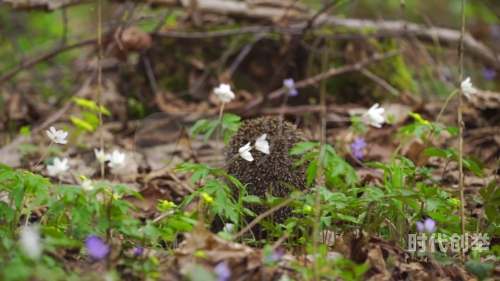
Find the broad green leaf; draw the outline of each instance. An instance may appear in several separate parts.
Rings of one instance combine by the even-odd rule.
[[[70,116],[70,118],[73,124],[78,127],[88,131],[91,132],[93,132],[94,128],[91,124],[86,121],[83,120],[79,118],[72,116]]]
[[[290,150],[290,155],[296,155],[304,153],[316,147],[318,147],[318,143],[314,142],[299,142],[295,147]]]
[[[432,147],[424,150],[425,155],[428,156],[435,156],[439,157],[448,158],[448,153],[445,151],[441,149],[433,147]]]

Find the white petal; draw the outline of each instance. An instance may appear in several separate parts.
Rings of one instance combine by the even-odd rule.
[[[57,175],[57,171],[55,166],[51,165],[49,165],[48,164],[47,169],[49,176],[55,176]]]
[[[379,104],[377,103],[376,103],[367,111],[369,112],[377,108],[378,108]]]
[[[247,143],[247,144],[239,149],[238,152],[241,153],[245,151],[249,151],[251,150],[250,146],[250,142]]]
[[[38,259],[40,256],[42,252],[42,246],[40,242],[40,237],[36,231],[30,228],[25,228],[20,234],[19,238],[19,242],[21,249],[24,253],[25,254],[32,259]]]
[[[252,161],[254,160],[250,152],[248,151],[246,151],[240,154],[240,156],[244,159],[251,162]]]
[[[50,131],[46,131],[46,132],[48,136],[51,140],[54,140],[54,136]]]
[[[54,136],[56,133],[56,131],[54,127],[52,126],[51,125],[50,130]]]

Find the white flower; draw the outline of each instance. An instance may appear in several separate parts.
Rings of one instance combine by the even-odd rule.
[[[99,162],[99,163],[103,163],[106,159],[106,155],[105,154],[104,149],[100,150],[98,150],[95,148],[94,150],[96,158]]]
[[[266,154],[269,154],[269,144],[267,140],[266,142],[266,138],[267,134],[263,134],[260,138],[257,139],[255,145],[255,149],[262,152]]]
[[[56,143],[62,144],[66,144],[67,142],[65,139],[69,133],[62,130],[60,130],[56,131],[54,127],[50,127],[50,131],[46,131],[47,134],[52,141]]]
[[[244,159],[251,162],[252,161],[254,160],[250,152],[249,153],[250,149],[251,151],[250,142],[244,146],[239,149],[240,156]]]
[[[382,115],[384,112],[384,108],[378,108],[380,104],[376,103],[362,116],[362,120],[368,125],[370,125],[377,128],[381,128],[383,123],[386,121]]]
[[[49,176],[56,176],[68,170],[69,169],[68,160],[66,158],[61,161],[57,156],[55,159],[54,157],[53,165],[47,165],[47,168]]]
[[[20,233],[19,240],[20,247],[23,253],[29,257],[34,260],[39,258],[42,252],[42,246],[40,240],[41,240],[39,235],[36,231],[31,228],[26,228]]]
[[[114,169],[118,169],[124,167],[125,163],[125,155],[124,153],[120,153],[118,150],[114,150],[113,155],[107,154],[105,159],[110,161],[108,164],[109,167]]]
[[[219,87],[214,89],[214,93],[219,96],[220,100],[225,103],[227,103],[236,97],[232,91],[231,92],[230,85],[226,84],[220,84],[220,86]]]
[[[94,189],[94,186],[91,180],[85,179],[84,178],[82,185],[81,185],[83,190],[88,191],[90,191]]]
[[[469,99],[471,99],[470,94],[474,94],[477,93],[477,88],[476,90],[473,86],[472,88],[472,84],[470,81],[470,77],[467,77],[461,84],[461,89],[463,94]]]
[[[234,229],[234,224],[230,223],[226,223],[223,229],[224,232],[232,234]]]

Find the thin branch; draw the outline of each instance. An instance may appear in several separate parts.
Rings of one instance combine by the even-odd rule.
[[[458,137],[459,143],[459,157],[458,161],[459,165],[459,179],[460,201],[460,210],[461,226],[462,240],[465,234],[465,225],[464,206],[464,202],[463,161],[463,130],[464,126],[462,118],[462,100],[463,92],[461,87],[459,87],[459,93],[458,98],[459,104],[457,113],[458,117],[458,123],[459,133]],[[463,64],[464,46],[465,24],[465,16],[466,0],[462,0],[462,20],[460,42],[460,46],[458,50],[459,54],[459,81],[461,82],[463,78]],[[464,264],[465,262],[465,254],[464,249],[461,249],[461,259]]]
[[[0,84],[1,84],[15,75],[22,70],[30,68],[36,64],[43,61],[47,60],[53,57],[62,52],[88,45],[96,44],[97,38],[92,38],[94,39],[89,39],[81,41],[71,45],[62,46],[55,49],[34,59],[24,62],[18,66],[4,74],[0,78]]]
[[[393,87],[387,82],[380,77],[376,75],[367,69],[366,68],[362,68],[360,71],[361,73],[372,80],[380,85],[392,94],[397,97],[399,94],[398,90]]]
[[[229,74],[232,76],[240,64],[248,54],[253,48],[258,41],[265,37],[267,33],[263,32],[258,34],[252,39],[252,41],[248,43],[238,55],[231,65],[229,69]]]
[[[351,71],[359,70],[374,62],[382,60],[398,55],[400,51],[395,50],[380,54],[376,54],[370,58],[366,60],[357,62],[353,64],[343,66],[339,68],[332,68],[327,71],[305,79],[295,83],[295,88],[302,88],[316,83],[324,79],[337,75]],[[250,102],[244,109],[245,112],[247,112],[251,109],[259,105],[263,102],[263,97],[258,97]],[[268,95],[268,99],[271,100],[281,97],[285,93],[284,89],[281,88],[273,92]]]

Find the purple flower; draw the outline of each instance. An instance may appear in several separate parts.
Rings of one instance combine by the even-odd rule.
[[[229,269],[226,261],[223,261],[221,262],[215,266],[214,271],[217,277],[217,281],[227,281],[231,277],[231,273],[230,269]]]
[[[283,80],[283,86],[285,90],[288,94],[290,96],[296,96],[298,95],[298,91],[294,88],[294,82],[293,78],[288,78]]]
[[[89,236],[86,240],[86,246],[90,257],[94,259],[101,260],[103,259],[109,254],[110,250],[109,246],[100,238],[95,236]]]
[[[350,145],[355,158],[362,159],[364,155],[362,151],[366,146],[366,143],[364,139],[362,138],[358,138],[356,137],[354,141]]]
[[[355,158],[360,159],[364,157],[364,156],[363,152],[359,151],[355,151],[353,154]]]
[[[496,71],[494,69],[488,68],[483,68],[483,75],[486,79],[491,80],[496,76]]]
[[[134,250],[134,255],[139,256],[143,254],[144,250],[145,249],[141,247],[137,247],[135,251]]]
[[[350,144],[353,151],[359,151],[366,147],[366,143],[364,139],[365,138],[358,138],[356,137],[354,141]]]
[[[285,253],[285,249],[281,247],[274,251],[269,255],[264,258],[264,263],[270,263],[275,262],[280,260],[281,258]]]
[[[433,219],[429,218],[427,218],[424,222],[418,221],[417,220],[416,227],[418,232],[424,232],[424,229],[428,234],[433,233],[436,229],[436,223]]]

